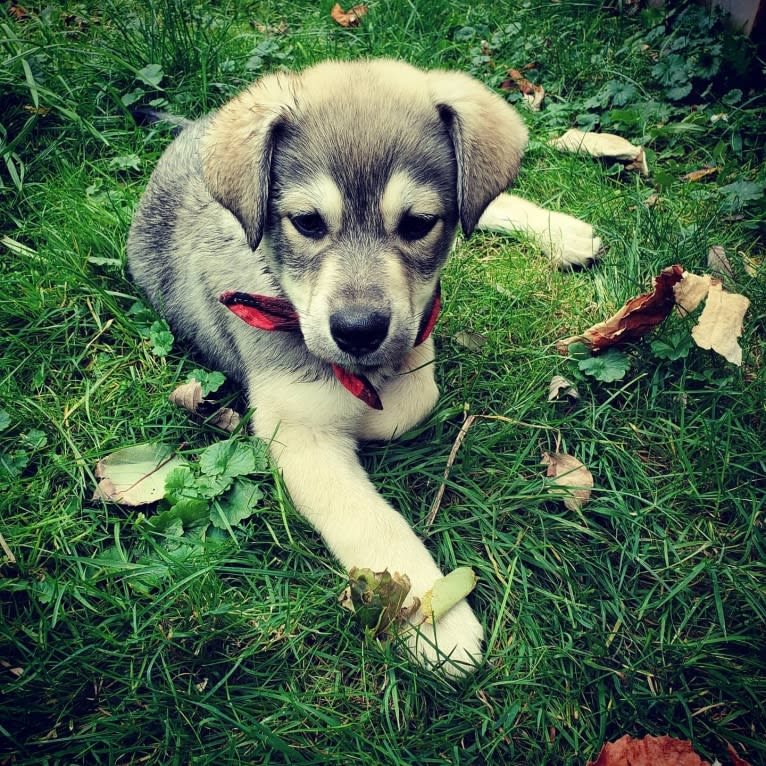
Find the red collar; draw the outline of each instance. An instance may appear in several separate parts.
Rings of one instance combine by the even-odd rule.
[[[298,315],[291,303],[282,298],[232,291],[222,293],[219,299],[225,306],[251,326],[267,331],[275,331],[300,332],[300,323]],[[348,371],[333,363],[332,368],[337,379],[348,391],[374,409],[382,410],[383,406],[377,391],[365,376]],[[441,308],[440,290],[438,284],[427,320],[422,323],[415,342],[415,346],[420,345],[429,337],[437,321]]]

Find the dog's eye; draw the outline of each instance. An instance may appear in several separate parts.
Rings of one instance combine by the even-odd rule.
[[[327,228],[325,223],[321,216],[317,213],[303,213],[288,216],[293,226],[302,236],[313,239],[322,239],[327,233]]]
[[[433,228],[438,220],[437,216],[429,215],[417,215],[408,213],[404,215],[400,221],[398,228],[398,232],[399,236],[406,240],[412,241],[424,238]]]

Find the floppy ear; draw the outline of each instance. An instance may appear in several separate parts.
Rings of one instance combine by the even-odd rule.
[[[462,73],[436,70],[428,73],[432,97],[449,132],[453,144],[457,162],[458,203],[462,228],[467,237],[473,232],[484,210],[497,195],[506,190],[517,174],[528,136],[526,127],[515,109],[475,79]]]
[[[243,226],[250,247],[255,250],[263,235],[269,190],[271,161],[276,133],[286,123],[295,104],[292,76],[279,74],[265,77],[225,105],[214,115],[202,141],[203,176],[213,198],[233,213]]]

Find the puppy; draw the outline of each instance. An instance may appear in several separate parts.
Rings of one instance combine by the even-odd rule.
[[[439,276],[460,225],[466,237],[479,226],[504,230],[525,229],[561,265],[586,263],[600,248],[589,225],[501,193],[513,182],[527,142],[527,130],[514,109],[468,75],[443,71],[422,71],[395,60],[321,63],[301,73],[267,75],[214,114],[186,125],[159,161],[133,221],[127,245],[129,270],[154,305],[213,367],[227,372],[244,386],[253,409],[253,433],[267,441],[296,509],[317,529],[340,564],[408,574],[414,598],[422,596],[442,574],[429,552],[401,515],[377,493],[356,457],[357,441],[388,439],[409,429],[430,413],[439,397],[434,378],[434,345],[430,333],[439,311]],[[480,661],[483,627],[464,600],[431,627],[416,613],[405,639],[408,650],[424,664],[457,676]]]

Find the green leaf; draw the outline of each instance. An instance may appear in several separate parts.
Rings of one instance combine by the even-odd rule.
[[[175,524],[179,521],[185,531],[192,527],[208,523],[209,505],[206,500],[194,498],[182,498],[168,510],[147,519],[147,522],[154,530],[170,534]]]
[[[474,589],[477,581],[475,574],[470,567],[459,567],[435,582],[430,590],[425,593],[422,600],[421,608],[426,621],[430,623],[436,622],[461,601]]]
[[[5,410],[3,408],[0,412],[0,431],[6,430],[9,426],[11,422],[10,414]]]
[[[167,355],[172,349],[174,337],[170,331],[168,324],[163,320],[158,320],[153,323],[149,329],[148,336],[153,345],[152,351],[156,356],[163,357]]]
[[[216,391],[225,383],[226,379],[223,373],[216,371],[206,371],[202,369],[195,369],[190,374],[188,378],[188,382],[195,380],[201,384],[203,397]]]
[[[578,361],[578,368],[587,375],[605,383],[617,381],[624,378],[630,366],[630,361],[628,356],[624,353],[613,349],[609,349],[605,353]]]
[[[218,476],[231,478],[255,472],[257,464],[256,457],[252,444],[248,441],[234,440],[230,440],[214,443],[204,450],[200,458],[200,468],[203,473],[214,478]]]
[[[33,429],[21,435],[20,440],[24,446],[28,447],[34,450],[38,450],[44,447],[47,443],[47,435],[42,431],[37,429]]]
[[[163,68],[158,64],[149,64],[141,69],[136,73],[136,77],[143,82],[151,87],[158,88],[164,76]]]
[[[661,359],[672,361],[687,357],[693,345],[691,335],[687,333],[675,333],[666,338],[653,340],[650,344],[651,349],[655,356]]]
[[[253,515],[255,508],[263,497],[263,493],[258,485],[251,481],[240,478],[235,480],[230,491],[215,504],[209,515],[210,520],[214,527],[225,529],[236,527],[243,521]]]
[[[591,354],[589,346],[583,342],[577,341],[572,343],[568,347],[568,356],[573,359],[578,360],[591,358]]]

